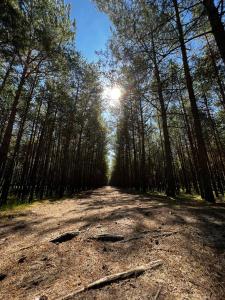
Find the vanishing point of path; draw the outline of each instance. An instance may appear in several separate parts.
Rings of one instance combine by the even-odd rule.
[[[57,201],[46,201],[35,203],[22,211],[17,210],[0,214],[0,300],[33,299],[63,299],[68,295],[103,277],[161,260],[162,264],[158,268],[147,270],[140,275],[135,273],[131,278],[119,279],[115,282],[83,291],[70,299],[122,299],[159,299],[205,299],[225,300],[225,206],[221,204],[214,205],[169,199],[165,197],[130,194],[111,187],[106,187],[82,194],[76,198]]]

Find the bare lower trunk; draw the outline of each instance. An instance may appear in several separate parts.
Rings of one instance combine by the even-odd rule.
[[[221,57],[223,59],[224,65],[225,63],[225,32],[221,17],[216,6],[214,2],[214,0],[203,0],[203,4],[205,8],[210,24],[212,28],[212,31],[216,41]]]
[[[13,127],[16,115],[17,109],[17,108],[22,91],[25,82],[27,71],[27,67],[25,64],[20,80],[13,103],[12,102],[11,110],[6,128],[3,138],[2,144],[0,148],[0,177],[2,176],[7,158],[8,153],[11,140]]]
[[[169,196],[174,197],[175,195],[176,188],[175,183],[175,179],[173,169],[173,161],[171,147],[171,143],[168,128],[167,119],[167,115],[162,89],[162,85],[158,66],[154,49],[154,42],[152,38],[153,50],[153,58],[154,68],[157,84],[158,98],[159,98],[161,117],[162,125],[164,141],[165,161],[165,166],[166,188],[166,192],[167,196]]]
[[[177,27],[179,34],[179,38],[182,55],[183,60],[183,64],[186,82],[187,87],[190,101],[192,114],[194,122],[194,127],[197,144],[197,148],[199,165],[199,172],[201,183],[203,190],[203,198],[210,202],[215,202],[212,187],[210,172],[208,165],[208,160],[206,148],[203,136],[202,128],[200,120],[200,117],[197,105],[196,97],[194,92],[192,79],[188,62],[186,47],[185,45],[182,25],[180,19],[179,9],[178,7],[177,0],[173,0],[176,16]]]

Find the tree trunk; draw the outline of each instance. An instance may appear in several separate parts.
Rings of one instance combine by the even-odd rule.
[[[210,45],[209,41],[207,37],[207,35],[205,35],[205,36],[209,50],[210,54],[210,56],[213,68],[215,73],[217,84],[218,85],[220,94],[222,99],[220,100],[222,105],[225,111],[225,96],[224,87],[221,79],[220,76],[216,62],[213,51]],[[212,84],[214,84],[213,80],[212,79]]]
[[[154,41],[152,37],[153,58],[154,67],[155,75],[157,83],[158,98],[159,98],[161,117],[162,125],[164,141],[165,161],[165,166],[166,188],[166,192],[167,196],[169,196],[174,197],[176,192],[175,179],[173,169],[173,160],[172,155],[170,138],[168,129],[167,118],[167,114],[163,96],[161,79],[155,52]]]
[[[20,148],[20,144],[22,136],[24,131],[24,127],[32,98],[37,79],[37,72],[36,75],[32,84],[32,85],[26,104],[25,110],[23,115],[21,119],[20,127],[18,133],[12,157],[10,158],[9,163],[6,168],[6,171],[4,175],[5,180],[3,185],[1,199],[6,202],[8,195],[12,178],[14,169],[15,161],[16,157],[19,152]]]
[[[11,140],[13,127],[16,115],[17,109],[17,108],[22,91],[26,79],[27,69],[27,64],[25,64],[16,93],[14,100],[12,104],[8,122],[6,128],[3,138],[2,144],[0,147],[0,178],[2,176],[7,158],[8,153]]]
[[[203,0],[203,4],[205,8],[212,30],[214,36],[220,53],[224,63],[225,65],[225,32],[223,24],[217,8],[215,5],[214,0]]]
[[[182,54],[184,71],[185,75],[186,83],[188,91],[194,123],[194,127],[198,150],[199,172],[201,183],[202,181],[201,187],[202,186],[204,190],[204,194],[203,196],[206,201],[211,202],[215,202],[210,175],[210,171],[208,165],[208,160],[206,148],[203,136],[202,128],[196,99],[193,87],[193,83],[188,62],[187,52],[184,40],[183,30],[180,18],[179,10],[177,0],[173,0],[175,11],[176,17],[177,27],[179,34],[179,40]]]
[[[8,78],[12,69],[15,59],[15,54],[14,54],[11,61],[10,62],[7,70],[4,77],[0,88],[0,92],[2,92],[4,88]]]

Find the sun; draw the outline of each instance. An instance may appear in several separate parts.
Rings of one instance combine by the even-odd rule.
[[[122,93],[121,88],[115,86],[115,87],[112,88],[110,92],[110,96],[112,100],[117,101],[120,99]]]
[[[122,89],[118,86],[114,86],[112,87],[108,87],[104,89],[103,96],[106,100],[110,106],[117,106],[119,103],[119,101],[122,95]]]

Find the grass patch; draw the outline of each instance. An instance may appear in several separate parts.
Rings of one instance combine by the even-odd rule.
[[[166,197],[166,194],[163,192],[153,191],[147,192],[148,195],[153,196],[162,196]]]
[[[25,201],[19,202],[17,199],[13,198],[9,198],[8,203],[0,207],[0,212],[15,211],[15,212],[18,211],[24,210],[30,207],[43,202],[44,201],[46,201],[46,199],[41,200],[37,199],[32,200],[34,201],[27,202],[29,201]]]
[[[191,194],[182,193],[178,194],[175,198],[178,200],[182,200],[181,201],[183,200],[188,201],[188,200],[195,201],[202,203],[205,202],[201,197],[200,195],[196,194]]]
[[[29,202],[25,203],[26,202],[22,203],[15,202],[16,203],[11,203],[4,205],[0,208],[0,212],[15,211],[15,212],[18,211],[24,210],[29,207],[35,204],[33,203],[35,202],[27,203]],[[37,202],[39,202],[38,200]]]
[[[155,191],[153,192],[148,192],[147,194],[150,196],[156,196],[164,198],[164,197],[173,201],[178,202],[182,201],[185,202],[191,201],[199,203],[203,203],[206,201],[202,199],[200,195],[196,194],[188,194],[182,191],[174,197],[169,197],[163,192],[159,192]]]
[[[0,207],[0,212],[15,211],[20,211],[35,205],[40,204],[45,202],[53,204],[54,202],[67,200],[70,199],[78,199],[85,195],[83,194],[85,193],[82,192],[72,195],[60,197],[54,196],[56,197],[39,199],[38,198],[34,199],[31,201],[26,200],[22,201],[18,201],[15,197],[11,196],[8,200],[7,203]]]

